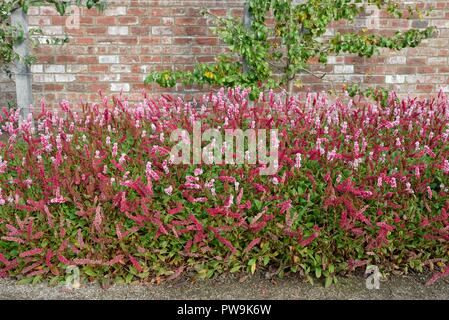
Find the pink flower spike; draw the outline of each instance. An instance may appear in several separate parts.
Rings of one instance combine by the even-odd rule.
[[[203,172],[204,171],[200,168],[196,168],[194,171],[194,175],[197,176],[201,175]]]
[[[431,189],[430,186],[426,186],[428,187],[426,188],[429,199],[432,199],[433,194]]]
[[[174,187],[170,186],[166,188],[165,187],[164,192],[168,195],[172,195],[173,189],[173,188]]]

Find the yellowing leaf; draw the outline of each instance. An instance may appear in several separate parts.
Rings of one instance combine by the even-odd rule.
[[[252,274],[254,274],[256,270],[256,264],[252,264],[250,268]]]

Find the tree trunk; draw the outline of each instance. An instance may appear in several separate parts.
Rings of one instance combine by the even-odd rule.
[[[289,79],[287,83],[287,89],[288,97],[291,97],[293,95],[294,85],[294,79]]]
[[[25,41],[19,44],[14,44],[14,50],[21,58],[21,59],[15,62],[15,80],[16,86],[17,106],[21,111],[21,116],[22,120],[27,118],[28,114],[31,112],[30,108],[33,104],[32,89],[32,83],[30,67],[25,64],[22,58],[29,57],[29,37],[27,16],[20,7],[12,12],[11,17],[12,26],[13,25],[21,26],[24,32]]]
[[[244,10],[243,23],[246,29],[250,29],[252,22],[252,16],[250,11],[249,2],[250,1],[246,1],[245,3]],[[243,59],[243,71],[244,73],[248,73],[249,71],[249,67],[247,62],[246,59]]]

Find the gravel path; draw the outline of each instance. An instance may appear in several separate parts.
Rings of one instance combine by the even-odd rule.
[[[325,289],[322,284],[311,285],[293,277],[284,279],[266,280],[260,274],[248,278],[243,281],[231,275],[227,275],[212,280],[194,281],[184,279],[158,285],[139,285],[113,286],[107,289],[103,289],[98,285],[92,284],[84,285],[79,289],[70,291],[62,287],[50,287],[46,284],[30,285],[18,285],[14,280],[0,279],[0,299],[83,299],[94,300],[111,299],[154,300],[177,299],[284,299],[390,299],[449,299],[449,281],[444,279],[431,286],[423,285],[430,275],[393,276],[386,280],[381,282],[380,289],[367,290],[365,286],[365,279],[361,277],[355,277],[339,278],[339,283],[330,288]]]

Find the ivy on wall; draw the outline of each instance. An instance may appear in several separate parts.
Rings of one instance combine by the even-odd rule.
[[[29,30],[25,30],[20,26],[11,24],[11,15],[15,10],[22,9],[26,15],[30,7],[47,5],[54,6],[57,11],[60,15],[65,15],[68,8],[73,5],[84,6],[89,9],[96,8],[103,11],[106,3],[102,0],[75,0],[71,1],[51,0],[3,0],[0,4],[0,66],[9,74],[11,74],[10,65],[16,61],[22,61],[26,64],[31,65],[34,60],[34,56],[27,56],[23,57],[18,55],[14,50],[14,46],[21,43],[27,39],[27,34],[32,35],[42,34],[42,30],[38,28],[32,28]],[[69,38],[52,38],[47,40],[47,44],[63,44],[67,42]],[[34,47],[39,44],[36,40],[31,42]]]

